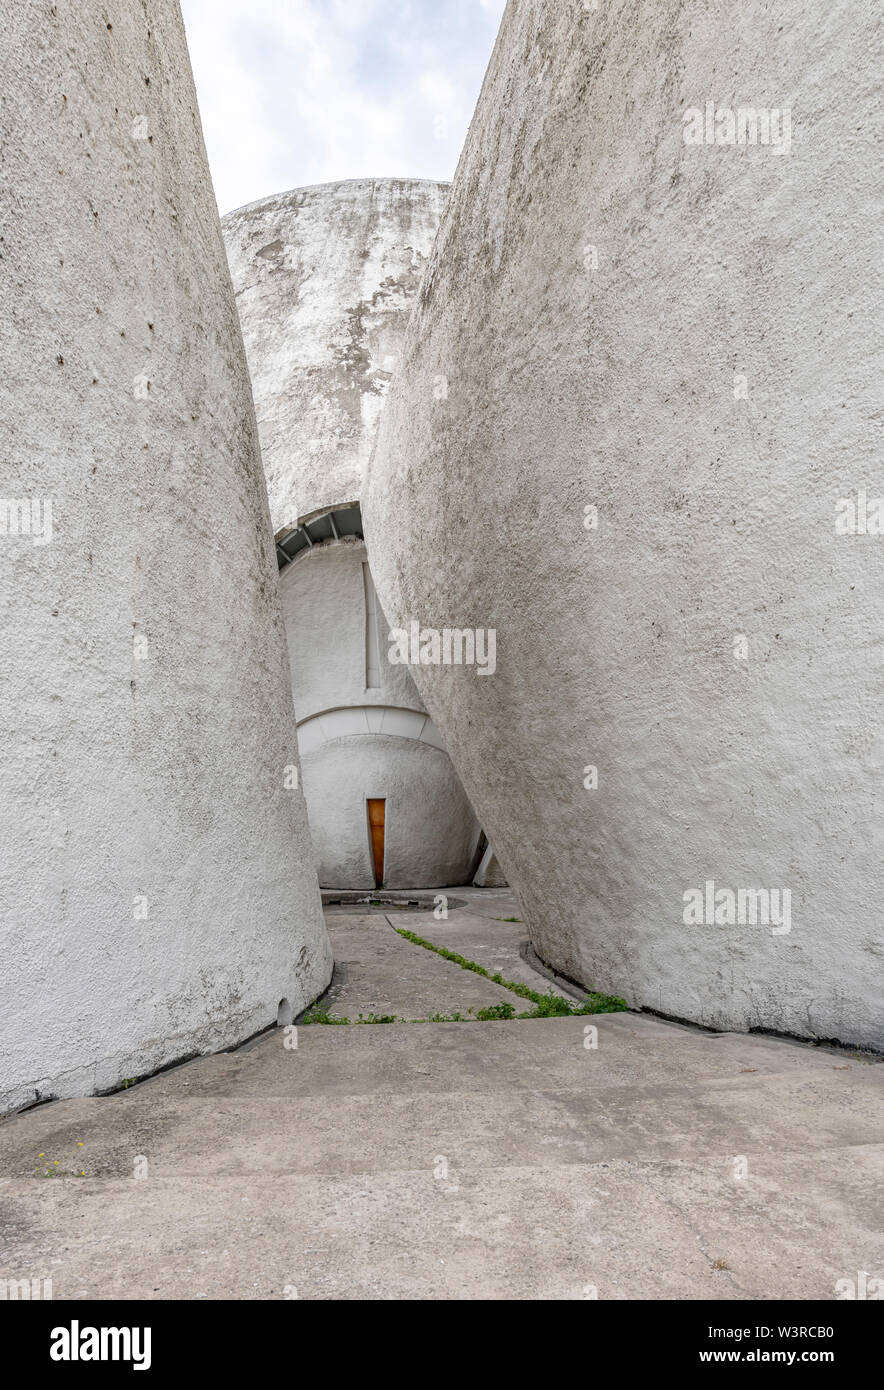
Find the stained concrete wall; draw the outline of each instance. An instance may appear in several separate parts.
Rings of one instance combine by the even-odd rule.
[[[223,230],[251,372],[273,523],[276,531],[315,510],[358,499],[385,396],[397,364],[408,312],[423,276],[449,185],[426,180],[360,179],[300,189],[272,196],[224,216]]]
[[[449,186],[423,180],[357,180],[298,190],[272,197],[225,216],[223,229],[250,368],[274,526],[277,532],[333,505],[360,501],[365,468]],[[463,883],[473,876],[479,825],[407,670],[387,661],[386,624],[380,612],[375,684],[370,683],[366,665],[366,550],[360,541],[320,544],[282,571],[282,592],[310,823],[321,886],[358,889],[375,887],[366,816],[366,798],[386,798],[385,886],[418,888]]]
[[[325,988],[331,969],[302,797],[284,789],[285,768],[298,758],[274,553],[247,371],[204,150],[178,4],[161,0],[132,5],[60,0],[54,5],[21,3],[4,10],[2,144],[3,304],[0,391],[2,497],[36,501],[41,534],[0,534],[0,600],[3,629],[0,902],[0,1109],[107,1088],[188,1054],[226,1047],[276,1020],[280,999],[299,1009]],[[51,541],[43,525],[51,501]]]
[[[388,662],[388,638],[382,612],[374,632],[366,623],[366,607],[371,598],[367,551],[362,541],[347,539],[316,546],[281,571],[281,596],[291,662],[307,808],[321,887],[371,889],[376,883],[370,848],[366,803],[369,798],[385,799],[384,887],[423,888],[468,882],[475,866],[480,828],[439,736],[420,699],[407,667]]]
[[[871,6],[836,3],[821,17],[800,3],[705,6],[700,13],[656,0],[591,6],[510,0],[380,430],[363,509],[377,586],[391,620],[496,627],[497,675],[426,666],[415,673],[423,696],[520,899],[537,954],[569,976],[644,1006],[715,1027],[762,1028],[880,1046],[883,867],[878,826],[882,764],[880,607],[884,537],[835,532],[839,500],[874,494],[881,467],[871,421],[881,402],[880,337],[870,285],[881,205],[873,184],[880,111],[881,21]],[[790,931],[728,923],[727,888],[790,891]],[[791,143],[732,146],[727,109],[791,107]],[[722,144],[686,144],[685,113],[710,101]],[[711,881],[720,924],[685,923],[685,894]]]

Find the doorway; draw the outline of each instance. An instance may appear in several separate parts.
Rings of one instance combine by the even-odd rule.
[[[376,885],[379,888],[383,886],[384,866],[385,806],[385,799],[369,799],[367,803],[370,839]]]

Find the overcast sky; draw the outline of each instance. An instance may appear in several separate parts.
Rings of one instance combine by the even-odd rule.
[[[313,183],[366,176],[452,178],[505,6],[505,0],[181,0],[210,164],[221,214],[270,194]]]

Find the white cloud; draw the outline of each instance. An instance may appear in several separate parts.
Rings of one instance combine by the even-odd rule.
[[[448,178],[452,176],[494,40],[505,0],[181,0],[205,136],[219,207],[224,211],[290,187],[347,178],[373,176]]]

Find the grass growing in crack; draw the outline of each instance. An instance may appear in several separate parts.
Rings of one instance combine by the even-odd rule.
[[[481,1010],[476,1018],[492,1017],[496,1019],[517,1017],[522,1018],[532,1018],[578,1016],[602,1012],[617,1012],[626,1010],[625,1001],[618,997],[590,991],[579,1005],[549,991],[543,995],[522,983],[507,980],[498,973],[493,974],[479,964],[404,929],[394,928],[400,936],[451,961],[464,969],[472,971],[534,1003],[534,1009],[517,1015],[513,1013],[491,1013],[487,1010]],[[492,1007],[513,1009],[511,1005],[500,1005]]]
[[[477,1011],[475,1016],[477,1020],[482,1021],[509,1020],[515,1017],[515,1009],[513,1005],[505,1002],[501,1002],[494,1005],[483,1008]]]
[[[495,918],[495,920],[506,922],[520,922],[523,920],[515,916],[509,916],[511,917]]]
[[[324,1009],[314,1008],[305,1015],[303,1021],[304,1025],[316,1024],[321,1025],[348,1025],[352,1022],[348,1016],[337,1016]],[[355,1021],[355,1025],[391,1024],[401,1021],[395,1015],[378,1015],[372,1012],[364,1016],[361,1012]]]
[[[556,996],[550,991],[547,995],[543,996],[538,1000],[532,1013],[532,1017],[553,1017],[570,1016],[584,1007],[575,1005],[560,996]]]

